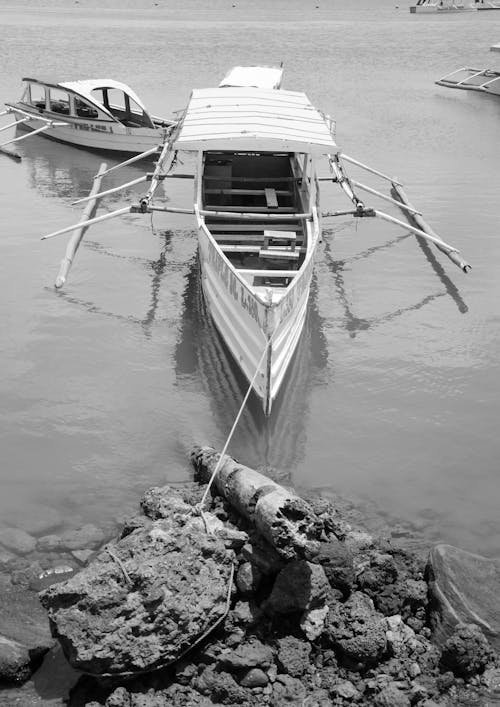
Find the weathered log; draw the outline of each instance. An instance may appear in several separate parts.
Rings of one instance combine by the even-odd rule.
[[[309,558],[317,554],[323,530],[323,522],[314,512],[310,505],[290,490],[276,483],[261,473],[239,463],[227,454],[220,459],[220,455],[214,448],[197,446],[192,450],[191,459],[195,469],[195,478],[202,483],[208,483],[215,471],[214,484],[219,494],[225,498],[239,513],[253,523],[262,536],[274,547],[281,556],[288,560],[305,557]]]

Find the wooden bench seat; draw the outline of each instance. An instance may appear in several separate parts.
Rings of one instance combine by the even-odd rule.
[[[266,222],[252,223],[232,224],[216,222],[206,222],[207,227],[213,234],[227,231],[234,232],[238,231],[243,232],[258,231],[262,234],[269,224],[264,223]],[[273,222],[272,226],[273,230],[284,230],[289,231],[292,229],[298,230],[302,233],[302,228],[298,223],[288,222],[283,224],[275,223]]]
[[[260,244],[254,245],[248,243],[235,245],[231,244],[218,243],[219,246],[224,253],[257,253],[257,254],[261,251],[262,247]],[[306,247],[300,247],[295,250],[295,252],[298,253],[306,252]]]
[[[296,276],[299,271],[297,270],[283,270],[261,269],[237,269],[237,272],[242,275],[249,275],[259,277],[282,278],[290,278]]]
[[[281,260],[298,260],[300,254],[297,250],[293,250],[289,248],[279,248],[269,249],[261,248],[259,252],[259,257],[264,259]]]

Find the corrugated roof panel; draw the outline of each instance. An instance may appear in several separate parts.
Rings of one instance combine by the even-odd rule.
[[[267,89],[243,88],[218,88],[193,91],[175,143],[175,149],[194,150],[223,149],[304,151],[316,153],[336,152],[337,148],[324,117],[309,101],[304,93]]]

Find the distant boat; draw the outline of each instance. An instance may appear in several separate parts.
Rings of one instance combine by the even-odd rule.
[[[464,67],[447,74],[435,82],[438,85],[458,89],[476,91],[496,95],[500,95],[500,71],[485,69],[479,69]]]
[[[467,12],[479,10],[500,10],[500,4],[491,0],[475,0],[469,3],[464,3],[459,0],[417,0],[416,5],[410,7],[410,13],[448,13]]]
[[[417,0],[416,5],[410,7],[410,13],[452,13],[474,11],[476,8],[474,3],[464,3],[459,0]]]
[[[138,96],[125,84],[109,79],[93,79],[63,82],[41,80],[33,78],[23,78],[25,84],[21,99],[15,103],[5,103],[7,110],[0,115],[13,114],[17,121],[1,128],[19,127],[64,143],[99,151],[139,154],[149,149],[155,151],[159,144],[164,142],[175,122],[154,116],[149,113]],[[24,139],[26,135],[2,143],[0,147]]]

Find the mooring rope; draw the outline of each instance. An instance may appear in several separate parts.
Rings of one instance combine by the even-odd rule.
[[[222,460],[226,452],[238,423],[246,404],[260,369],[273,337],[273,335],[267,340],[260,359],[258,363],[253,377],[249,384],[248,389],[240,407],[225,443],[214,470],[209,480],[202,498],[197,507],[203,518],[203,506],[205,505],[206,499],[216,476],[221,465]],[[205,526],[208,530],[207,524],[204,518]]]

